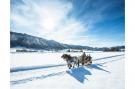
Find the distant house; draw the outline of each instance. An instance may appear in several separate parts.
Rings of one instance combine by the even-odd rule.
[[[119,51],[121,50],[117,47],[113,47],[109,48],[105,48],[104,51],[105,52],[112,52]]]
[[[17,49],[16,52],[29,52],[25,49]]]
[[[124,49],[120,49],[120,51],[124,52],[126,50]]]
[[[68,49],[67,52],[83,52],[83,50],[81,49]]]
[[[36,50],[32,50],[26,49],[17,49],[16,52],[38,52]]]

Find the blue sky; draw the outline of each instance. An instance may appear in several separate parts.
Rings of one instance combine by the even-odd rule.
[[[11,0],[11,19],[10,17],[11,25],[11,31],[25,33],[36,36],[51,40],[55,40],[62,43],[73,44],[90,46],[95,47],[107,47],[120,45],[124,45],[125,39],[125,32],[124,28],[125,22],[124,17],[125,19],[124,4],[124,0]]]

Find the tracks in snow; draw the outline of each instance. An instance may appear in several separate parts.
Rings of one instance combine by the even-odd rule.
[[[66,64],[55,64],[53,65],[45,65],[47,66],[44,65],[38,66],[24,67],[11,68],[10,71],[11,73],[16,72],[24,71],[33,70],[39,69],[50,68],[55,67],[66,66]],[[100,58],[96,59],[93,60],[93,62],[106,59],[112,58],[120,56],[124,56],[126,54],[122,54],[120,55],[116,55],[105,57]]]
[[[33,73],[31,76],[21,79],[17,79],[13,80],[10,81],[12,86],[13,85],[21,84],[36,80],[39,80],[55,76],[59,75],[63,75],[63,74],[67,73],[68,69],[66,70],[64,69],[60,70],[63,66],[64,68],[66,64],[61,64],[59,65],[55,65],[41,66],[27,67],[12,69],[11,73],[18,73],[22,71],[24,71],[26,73],[29,71],[27,70],[32,70],[28,72],[34,71],[38,69],[41,69],[39,71],[43,71],[44,70],[41,70],[46,68],[51,70],[51,68],[56,69],[57,68],[61,71],[53,71],[50,73],[44,74],[40,74],[37,76],[36,74],[36,77]],[[121,59],[113,59],[116,57],[124,56],[124,54],[120,54],[122,55],[117,55],[106,57],[100,58],[93,60],[94,64],[88,67],[90,67],[96,69],[101,70],[105,72],[109,72],[105,70],[100,67],[101,66],[103,65],[101,64],[105,64],[109,62],[120,60]],[[96,61],[102,61],[104,62],[99,62],[99,63]],[[111,60],[107,60],[110,58],[111,58]]]

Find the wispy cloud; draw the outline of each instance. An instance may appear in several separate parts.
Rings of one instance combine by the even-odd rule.
[[[95,30],[98,29],[95,24],[96,24],[105,20],[109,20],[118,18],[119,14],[118,14],[114,17],[111,18],[107,15],[103,13],[111,6],[113,7],[114,3],[116,5],[118,4],[115,2],[108,2],[108,4],[105,3],[100,1],[101,0],[96,1],[90,0],[80,0],[80,2],[76,0],[11,0],[11,30],[19,32],[27,33],[33,35],[34,35],[48,39],[58,41],[62,43],[73,44],[85,45],[92,46],[100,46],[95,44],[102,42],[102,46],[106,46],[107,41],[108,41],[108,45],[112,45],[111,41],[107,39],[102,39],[102,40],[106,40],[106,42],[101,41],[101,40],[96,40],[99,38],[97,38],[99,34],[94,34]],[[117,44],[117,42],[114,43]]]
[[[59,0],[54,0],[53,2],[50,0],[43,0],[40,2],[39,2],[35,0],[30,0],[32,1],[23,0],[24,4],[12,6],[14,7],[11,13],[11,21],[17,25],[15,26],[19,32],[20,29],[24,29],[24,32],[28,33],[30,31],[26,31],[32,29],[34,33],[35,32],[39,32],[38,33],[37,35],[43,37],[47,39],[51,39],[64,43],[74,44],[78,44],[76,40],[79,40],[79,37],[78,39],[76,38],[82,34],[80,33],[83,33],[87,31],[87,30],[83,24],[84,23],[82,23],[76,19],[75,19],[71,17],[69,19],[68,15],[73,8],[72,3],[68,2],[63,2]],[[34,26],[35,28],[32,27]],[[32,33],[31,31],[30,34]],[[74,38],[75,36],[75,40]]]

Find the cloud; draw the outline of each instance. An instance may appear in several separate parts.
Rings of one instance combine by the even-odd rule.
[[[37,28],[33,29],[35,28],[32,28],[33,32],[36,31],[39,33],[36,35],[43,37],[47,39],[52,39],[63,43],[76,44],[75,41],[80,39],[75,39],[74,41],[73,37],[77,37],[76,38],[82,34],[80,33],[83,33],[87,31],[87,30],[83,24],[84,23],[82,23],[76,19],[72,18],[73,17],[68,17],[68,15],[73,8],[72,3],[68,2],[63,2],[59,0],[54,0],[53,2],[50,0],[40,0],[39,2],[35,0],[31,0],[27,1],[28,0],[23,0],[24,4],[19,5],[15,5],[13,9],[12,7],[11,14],[11,21],[16,24],[16,27],[19,32],[19,28],[26,28],[24,32],[30,32],[27,30],[30,30],[33,26]]]
[[[105,41],[97,40],[98,39],[96,35],[101,35],[99,34],[93,34],[93,30],[94,31],[100,32],[98,30],[99,28],[94,24],[101,22],[106,19],[113,19],[109,17],[109,14],[104,14],[104,13],[109,7],[114,5],[114,3],[109,2],[108,4],[104,2],[99,1],[87,0],[80,0],[80,2],[79,2],[76,0],[11,0],[11,27],[12,31],[21,32],[41,37],[47,39],[51,40],[55,40],[62,43],[73,44],[81,45],[94,46],[100,46],[102,45],[97,45],[101,42],[103,47],[107,42],[110,46],[112,44],[110,40],[104,39]],[[105,28],[100,28],[103,29]]]

